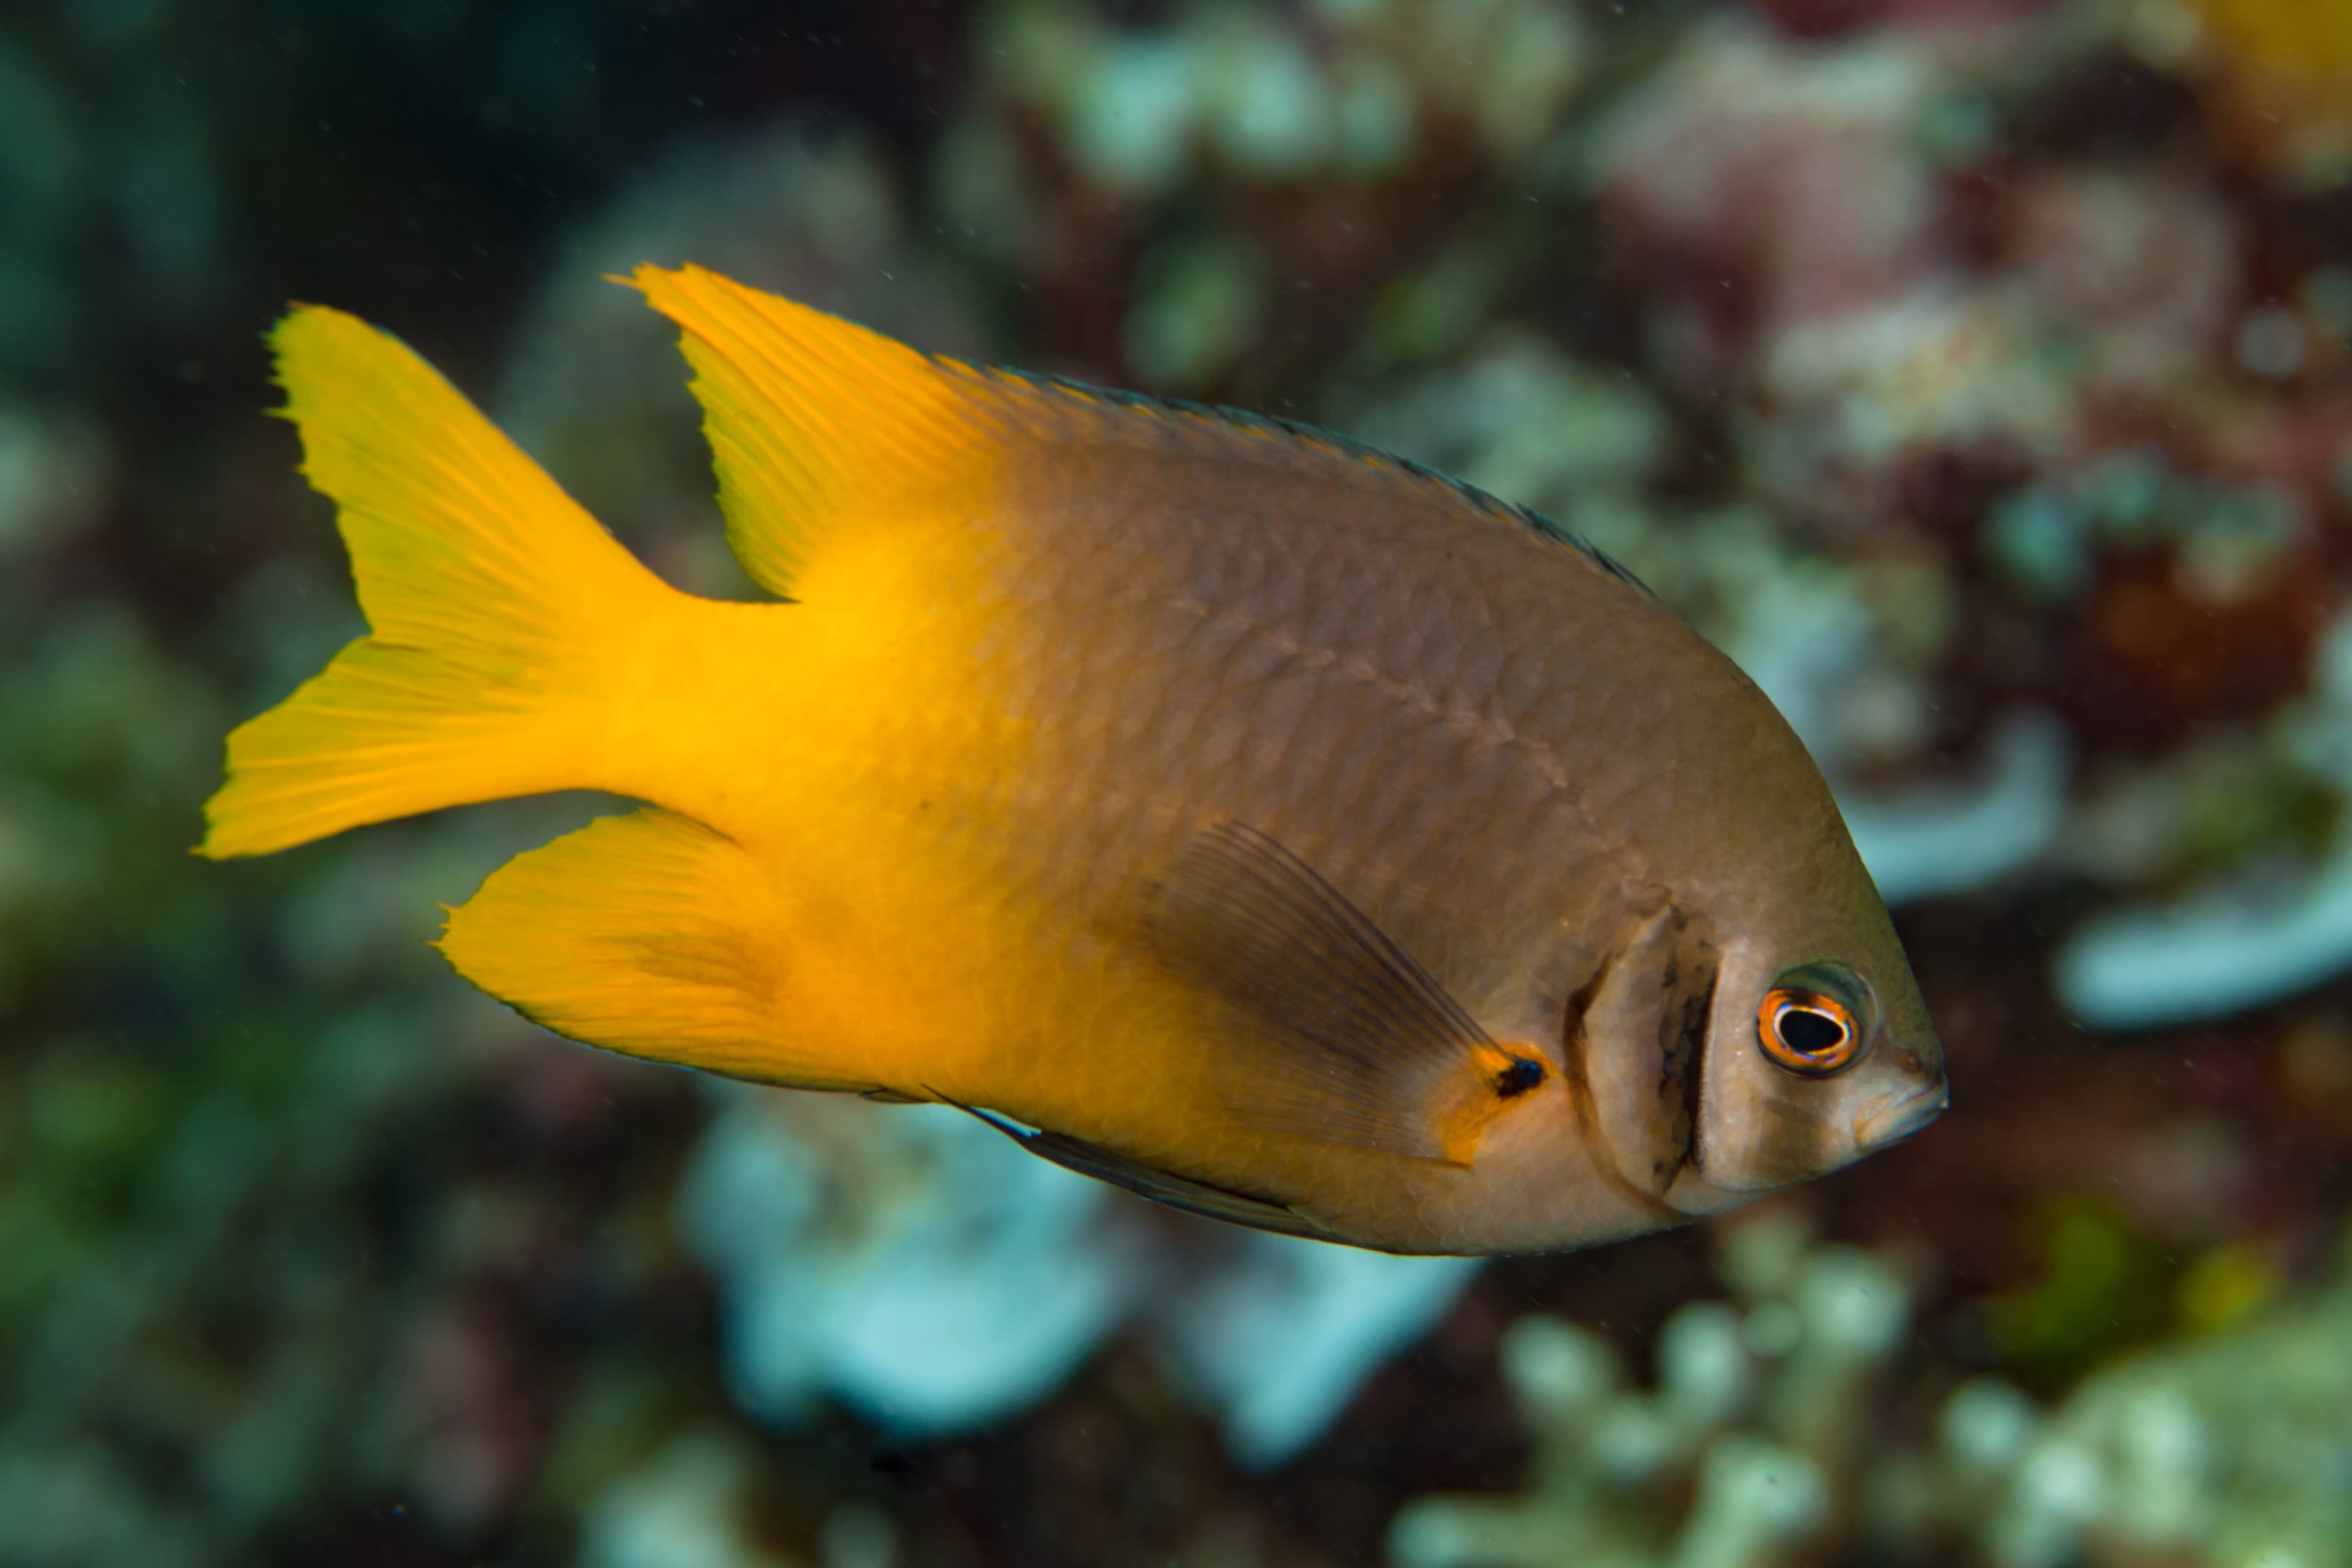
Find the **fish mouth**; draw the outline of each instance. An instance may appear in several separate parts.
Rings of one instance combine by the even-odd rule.
[[[1876,1101],[1854,1120],[1853,1134],[1857,1145],[1866,1151],[1874,1151],[1909,1137],[1936,1118],[1948,1104],[1948,1083],[1940,1078],[1937,1082],[1916,1090]]]

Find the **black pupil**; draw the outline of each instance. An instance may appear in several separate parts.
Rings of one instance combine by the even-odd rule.
[[[1792,1007],[1782,1010],[1777,1021],[1777,1029],[1782,1043],[1794,1052],[1810,1057],[1821,1056],[1837,1048],[1844,1040],[1846,1032],[1844,1024],[1826,1013],[1801,1007]]]

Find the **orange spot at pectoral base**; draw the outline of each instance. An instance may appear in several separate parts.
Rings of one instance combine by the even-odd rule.
[[[1505,1110],[1547,1084],[1552,1075],[1533,1046],[1507,1043],[1478,1045],[1471,1051],[1474,1067],[1435,1117],[1441,1157],[1448,1164],[1465,1168],[1471,1165],[1486,1133]]]

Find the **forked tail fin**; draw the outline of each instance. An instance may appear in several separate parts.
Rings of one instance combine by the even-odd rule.
[[[303,306],[286,317],[271,334],[289,417],[300,428],[308,478],[333,500],[371,634],[345,647],[319,676],[228,737],[226,783],[206,804],[207,832],[198,852],[215,858],[268,852],[362,825],[454,805],[602,784],[615,695],[639,637],[677,595],[644,567],[438,373],[398,340],[339,310]]]

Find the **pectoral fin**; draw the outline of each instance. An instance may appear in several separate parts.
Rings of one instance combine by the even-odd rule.
[[[1141,924],[1144,947],[1167,971],[1217,1002],[1232,1030],[1224,1062],[1225,1097],[1237,1119],[1257,1129],[1456,1165],[1466,1164],[1485,1126],[1500,1106],[1544,1082],[1549,1071],[1540,1059],[1497,1044],[1402,947],[1294,853],[1261,831],[1228,822],[1203,832],[1186,849],[1167,881],[1151,891]]]

